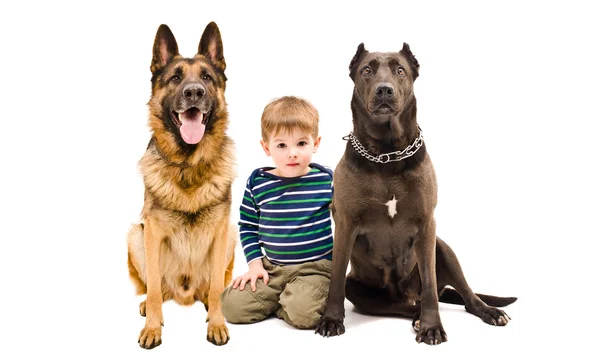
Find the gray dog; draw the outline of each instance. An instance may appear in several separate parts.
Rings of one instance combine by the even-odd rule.
[[[419,65],[406,42],[401,51],[394,53],[369,53],[361,43],[350,65],[350,75],[355,85],[351,106],[353,118],[353,131],[347,138],[349,142],[334,174],[335,190],[332,208],[335,225],[335,236],[332,277],[325,311],[315,331],[324,336],[339,335],[344,332],[344,301],[345,295],[362,312],[377,315],[402,315],[414,318],[413,325],[417,332],[416,341],[433,345],[448,340],[440,319],[438,301],[465,305],[466,310],[492,325],[506,326],[510,318],[503,311],[487,305],[503,307],[512,303],[517,299],[475,294],[468,286],[457,258],[449,246],[437,236],[434,212],[437,201],[437,183],[433,166],[427,152],[421,131],[416,118],[416,101],[412,86],[418,76]],[[351,272],[344,278],[349,260],[351,264]]]

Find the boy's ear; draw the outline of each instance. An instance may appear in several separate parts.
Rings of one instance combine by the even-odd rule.
[[[313,153],[316,153],[320,144],[321,138],[321,136],[318,136],[315,140],[314,144],[314,148]]]
[[[268,144],[261,139],[260,142],[262,147],[266,154],[266,156],[270,157],[271,155],[270,153]]]

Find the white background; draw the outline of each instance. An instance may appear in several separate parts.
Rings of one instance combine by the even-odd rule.
[[[589,356],[597,342],[597,300],[591,299],[597,288],[598,202],[598,86],[600,82],[597,13],[583,1],[420,2],[346,1],[331,6],[324,1],[280,2],[170,1],[129,4],[122,2],[36,2],[2,3],[0,12],[1,42],[0,222],[0,293],[0,362],[168,362],[347,362],[355,359],[392,362],[436,361],[497,362]],[[422,66],[416,86],[420,124],[439,179],[439,200],[436,212],[438,234],[453,247],[475,292],[520,297],[506,312],[514,319],[504,328],[490,327],[458,306],[441,305],[441,317],[450,340],[437,348],[416,344],[409,319],[360,316],[346,301],[346,335],[327,339],[290,327],[276,318],[252,325],[229,325],[231,340],[224,348],[207,343],[203,306],[180,307],[172,302],[164,303],[163,345],[149,352],[138,347],[137,337],[144,324],[127,270],[125,237],[130,224],[138,221],[143,201],[143,185],[137,166],[149,139],[146,104],[150,95],[150,65],[154,36],[161,22],[171,27],[183,56],[194,56],[202,32],[208,21],[216,21],[222,33],[228,80],[226,95],[230,113],[230,134],[237,144],[238,178],[233,187],[235,204],[241,200],[243,185],[252,168],[269,164],[259,145],[259,121],[263,106],[273,98],[291,94],[307,98],[320,110],[322,146],[314,160],[334,168],[346,145],[340,138],[351,130],[349,62],[362,41],[370,51],[397,51],[407,41]],[[247,267],[238,246],[234,275],[242,274]]]

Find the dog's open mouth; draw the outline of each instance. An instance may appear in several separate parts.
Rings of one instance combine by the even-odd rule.
[[[208,119],[208,113],[202,113],[197,107],[192,107],[182,112],[171,111],[171,117],[175,125],[179,127],[182,138],[188,144],[198,144],[203,137]]]

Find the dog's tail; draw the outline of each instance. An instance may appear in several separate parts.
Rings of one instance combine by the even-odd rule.
[[[488,295],[480,294],[476,294],[479,298],[489,306],[498,307],[502,307],[507,306],[515,302],[518,299],[515,297],[500,297]],[[442,292],[439,297],[439,301],[445,303],[461,305],[464,305],[465,303],[461,295],[455,290],[451,288],[445,288]]]

